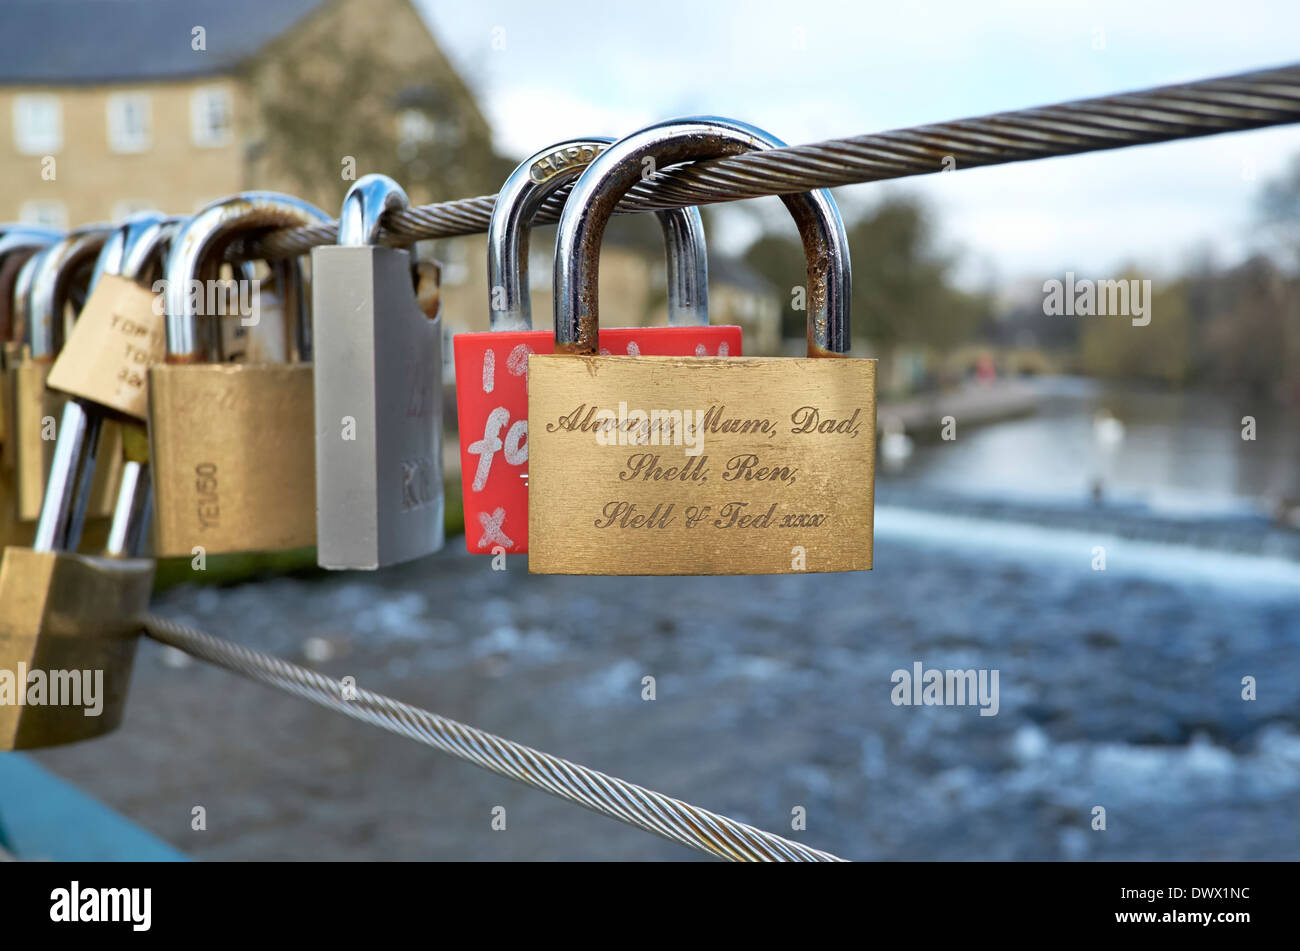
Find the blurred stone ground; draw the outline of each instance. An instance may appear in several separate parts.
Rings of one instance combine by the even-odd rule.
[[[1168,583],[1059,563],[877,539],[875,571],[854,575],[663,579],[531,577],[521,556],[499,573],[455,539],[436,557],[381,572],[286,578],[219,588],[177,587],[158,598],[155,610],[246,645],[302,662],[307,638],[325,639],[333,653],[318,669],[488,730],[853,859],[1300,859],[1300,596],[1222,586]],[[176,668],[157,644],[142,642],[125,724],[105,740],[42,752],[34,757],[196,859],[479,860],[690,860],[690,851],[310,704],[197,662]],[[1000,669],[1001,710],[982,718],[974,708],[893,706],[891,671],[924,666]],[[1242,701],[1240,680],[1258,677],[1258,700]],[[1091,808],[1107,808],[1107,831],[1091,831]],[[191,808],[206,807],[207,831],[190,830]],[[807,809],[807,832],[790,831],[794,806]],[[657,678],[657,700],[640,699],[645,675]],[[492,809],[506,807],[507,830],[491,830]]]

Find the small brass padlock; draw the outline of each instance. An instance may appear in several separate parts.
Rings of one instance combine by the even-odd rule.
[[[130,553],[120,546],[110,546],[104,557],[74,553],[81,540],[75,532],[81,526],[56,509],[74,503],[70,495],[51,491],[41,516],[52,524],[73,524],[74,530],[64,538],[58,551],[38,540],[33,547],[8,546],[0,556],[0,750],[31,749],[93,738],[115,729],[122,719],[142,616],[147,611],[154,571],[153,560],[121,557]],[[139,537],[135,521],[147,518],[147,507],[129,514],[122,526],[123,538]]]
[[[15,312],[15,292],[19,274],[24,264],[40,250],[47,247],[60,237],[59,233],[46,229],[22,227],[6,227],[0,235],[0,549],[8,545],[30,544],[35,523],[17,521],[16,514],[13,427],[13,377],[9,369],[18,363],[22,352],[22,329]]]
[[[14,319],[13,292],[18,272],[22,265],[32,254],[57,240],[61,235],[49,229],[4,225],[0,227],[0,375],[4,372],[11,353],[16,361],[21,345],[21,333],[14,339],[15,323]],[[4,445],[8,430],[8,405],[4,386],[0,386],[0,446]]]
[[[96,257],[114,229],[108,226],[96,225],[81,227],[32,257],[19,272],[17,319],[23,324],[26,346],[12,372],[14,455],[16,487],[16,519],[33,522],[39,517],[65,396],[46,388],[47,376],[64,340],[67,327],[66,312],[71,298],[82,293],[89,282]],[[87,517],[101,522],[112,513],[120,470],[120,434],[116,426],[107,426],[101,438],[107,459],[117,461],[101,469],[91,487],[86,509]]]
[[[46,386],[71,397],[64,403],[34,546],[42,550],[75,549],[68,539],[81,537],[87,504],[102,469],[116,470],[120,486],[122,479],[121,425],[143,424],[147,409],[145,385],[148,367],[165,355],[164,319],[146,282],[159,271],[164,250],[181,221],[153,213],[132,215],[105,243],[97,259],[86,303],[49,373]],[[101,444],[109,431],[118,435],[101,450]],[[110,424],[110,415],[124,422]]]
[[[293,339],[284,348],[300,357],[297,363],[223,363],[221,307],[207,307],[218,292],[244,294],[244,286],[223,289],[217,278],[222,255],[232,240],[277,228],[328,222],[327,214],[291,196],[253,191],[210,204],[182,227],[173,240],[166,267],[167,363],[151,367],[148,384],[150,453],[155,505],[155,553],[160,557],[193,555],[197,547],[208,553],[282,550],[312,545],[315,539],[314,423],[310,333],[300,271],[296,261],[276,262],[273,270]]]
[[[142,614],[147,610],[154,569],[153,560],[109,558],[12,546],[5,549],[0,561],[0,750],[28,749],[82,740],[110,732],[121,722]]]
[[[848,359],[850,278],[847,240],[838,211],[826,190],[783,197],[798,225],[808,257],[808,358],[597,356],[597,283],[600,241],[609,216],[622,196],[640,181],[647,158],[660,167],[782,144],[754,127],[728,120],[696,119],[657,124],[620,140],[592,163],[575,185],[562,214],[556,245],[556,353],[529,358],[531,572],[577,574],[752,574],[862,570],[871,568],[874,482],[875,360]]]

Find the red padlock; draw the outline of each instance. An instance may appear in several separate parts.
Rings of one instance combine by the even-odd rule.
[[[527,366],[530,353],[554,351],[553,330],[532,331],[527,277],[528,245],[532,218],[547,196],[578,176],[613,139],[593,138],[561,142],[526,159],[511,175],[497,197],[488,233],[489,288],[492,295],[489,332],[457,334],[453,339],[467,550],[474,554],[525,553],[528,549],[528,467]],[[708,326],[706,249],[699,210],[685,208],[657,213],[668,245],[668,327],[612,328],[599,330],[600,353],[670,356],[741,356],[741,329],[737,326]]]

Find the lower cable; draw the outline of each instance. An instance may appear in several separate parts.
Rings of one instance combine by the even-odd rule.
[[[153,614],[143,618],[144,631],[153,639],[221,667],[424,744],[540,790],[705,853],[733,861],[844,861],[837,857],[647,789],[402,702],[330,678],[284,660],[243,647]]]

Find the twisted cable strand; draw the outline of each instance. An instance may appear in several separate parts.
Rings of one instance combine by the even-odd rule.
[[[702,852],[736,861],[842,861],[835,856],[766,832],[625,781],[359,687],[353,699],[346,698],[342,683],[300,666],[209,635],[169,619],[150,614],[143,619],[145,633],[157,640],[211,663],[440,750],[494,772]]]
[[[1300,64],[1117,95],[765,151],[688,164],[660,172],[635,187],[618,205],[616,213],[632,213],[722,202],[931,173],[952,165],[961,169],[1173,140],[1300,121]],[[495,196],[481,196],[406,209],[386,215],[381,241],[406,245],[416,240],[486,232]],[[249,256],[274,258],[297,255],[335,240],[334,224],[279,230],[241,250]],[[538,225],[557,222],[571,185],[549,197],[534,220]]]

